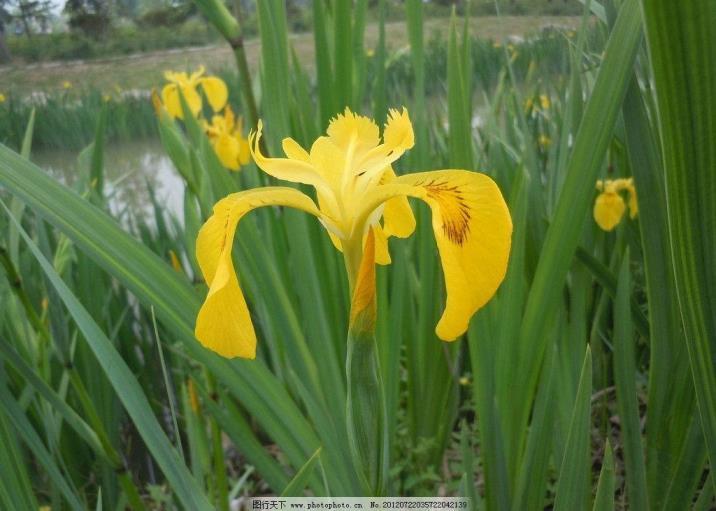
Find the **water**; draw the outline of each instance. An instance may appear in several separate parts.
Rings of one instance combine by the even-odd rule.
[[[117,216],[126,210],[133,216],[143,216],[149,224],[153,224],[154,214],[148,190],[152,188],[159,203],[165,207],[167,212],[176,216],[180,221],[183,217],[183,205],[184,183],[158,140],[137,141],[108,144],[105,150],[105,192],[110,199],[109,203],[111,211]],[[32,161],[62,182],[71,186],[79,180],[81,171],[76,151],[53,150],[40,152],[32,155]]]

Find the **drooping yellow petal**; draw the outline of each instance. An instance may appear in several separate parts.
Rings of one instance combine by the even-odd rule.
[[[611,231],[618,225],[622,218],[625,211],[625,206],[624,201],[620,195],[614,192],[607,192],[599,193],[596,199],[594,206],[593,213],[594,219],[601,229],[607,231]]]
[[[210,290],[198,314],[195,331],[196,338],[206,347],[226,357],[254,358],[256,350],[256,336],[248,309],[235,272],[231,255],[235,231],[238,223],[245,214],[258,207],[270,205],[286,206],[296,208],[318,216],[320,213],[311,199],[297,190],[285,187],[268,187],[232,194],[221,200],[214,207],[212,215],[201,228],[197,239],[196,254],[199,266]]]
[[[239,170],[240,166],[239,157],[241,149],[239,140],[237,138],[226,133],[223,133],[216,138],[213,146],[216,153],[223,166],[231,170],[235,171]]]
[[[457,170],[446,170],[403,176],[397,180],[421,188],[423,197],[432,209],[433,225],[444,274],[447,294],[445,310],[436,328],[437,336],[444,340],[453,340],[465,332],[473,314],[490,300],[505,277],[511,245],[512,223],[509,211],[500,190],[492,179],[484,174]]]
[[[496,183],[489,177],[483,174],[462,170],[443,170],[399,176],[391,183],[377,187],[366,199],[361,217],[367,217],[380,204],[397,195],[407,195],[423,199],[432,208],[432,222],[444,273],[447,295],[445,310],[436,328],[437,337],[447,341],[455,339],[466,331],[471,317],[478,309],[485,305],[494,294],[505,276],[511,244],[512,222],[506,203]]]
[[[164,86],[161,93],[162,102],[169,115],[173,118],[183,118],[183,114],[179,97],[178,87],[175,83],[171,83]]]
[[[200,77],[199,82],[206,96],[208,101],[214,112],[218,112],[226,105],[228,98],[228,90],[224,81],[218,77],[212,76],[201,78]],[[233,120],[233,111],[231,114]]]

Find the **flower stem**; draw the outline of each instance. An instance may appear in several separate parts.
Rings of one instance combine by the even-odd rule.
[[[375,317],[376,313],[375,292],[374,241],[371,230],[363,252],[361,239],[343,244],[344,256],[352,296],[350,322],[347,344],[346,374],[348,386],[346,411],[348,436],[352,456],[359,481],[366,495],[379,496],[385,493],[389,462],[389,445],[387,427],[387,410],[375,335]]]

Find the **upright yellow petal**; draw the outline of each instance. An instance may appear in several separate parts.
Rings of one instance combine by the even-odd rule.
[[[223,117],[226,128],[229,132],[233,131],[236,123],[236,118],[233,110],[230,105],[226,105],[224,112],[224,117]]]
[[[199,80],[205,73],[205,67],[204,65],[200,65],[198,69],[196,71],[186,78],[186,81],[188,81],[194,84],[196,84]],[[185,72],[183,76],[187,76]]]
[[[345,152],[351,147],[354,152],[359,153],[370,149],[378,145],[379,141],[379,131],[378,127],[373,120],[367,117],[355,114],[346,108],[343,114],[339,114],[330,121],[327,131],[327,135],[339,148]]]
[[[310,156],[308,152],[297,142],[292,138],[288,137],[283,139],[282,143],[282,147],[285,153],[288,158],[296,160],[305,162],[309,162]]]
[[[480,308],[485,305],[494,294],[505,276],[511,244],[512,223],[508,208],[496,183],[487,175],[463,170],[442,170],[400,176],[390,183],[376,188],[366,199],[361,217],[366,219],[375,208],[389,199],[399,195],[407,195],[423,199],[432,208],[432,222],[445,278],[447,297],[445,310],[436,328],[437,337],[447,341],[455,339],[467,330],[470,318]]]
[[[595,220],[601,229],[607,231],[611,231],[618,225],[622,218],[625,210],[625,206],[624,201],[620,195],[614,192],[603,192],[598,195],[594,205],[593,214]]]
[[[383,229],[387,237],[394,236],[403,238],[409,237],[414,231],[416,226],[415,218],[406,196],[398,196],[390,199],[385,202],[383,214]],[[397,176],[390,166],[385,171],[381,180],[381,184],[389,183],[395,180]]]
[[[163,74],[165,79],[170,82],[175,83],[179,83],[179,81],[180,77],[178,73],[172,71],[166,70]]]
[[[260,146],[260,141],[262,133],[262,122],[259,121],[257,132],[249,135],[251,155],[259,168],[268,174],[278,179],[296,183],[301,183],[313,186],[320,192],[329,197],[333,196],[332,192],[325,181],[312,165],[305,161],[291,158],[267,158],[262,154]]]
[[[357,189],[359,193],[366,191],[383,179],[384,170],[398,159],[414,145],[414,134],[407,110],[405,108],[400,112],[394,108],[389,111],[388,118],[384,131],[384,143],[367,152],[354,164],[359,176]]]
[[[181,87],[181,91],[188,106],[193,115],[196,117],[199,113],[201,111],[202,101],[200,96],[194,87],[188,85]]]
[[[239,143],[239,163],[243,166],[249,163],[251,158],[250,147],[248,140],[239,135],[238,137]]]
[[[414,134],[407,110],[404,107],[401,112],[395,109],[390,109],[384,133],[384,143],[392,151],[397,151],[401,154],[414,146]]]
[[[318,216],[319,212],[311,199],[297,190],[284,187],[266,187],[232,194],[221,200],[214,207],[212,215],[201,228],[197,239],[196,254],[199,266],[210,290],[198,314],[195,331],[196,338],[206,347],[226,357],[254,358],[256,350],[256,337],[251,319],[233,264],[231,253],[237,224],[246,213],[258,207],[272,205],[286,206],[296,208]]]
[[[175,83],[171,83],[164,86],[161,93],[162,102],[169,115],[173,118],[183,118],[183,114],[179,97],[178,87]]]
[[[214,76],[204,77],[198,80],[206,96],[208,101],[214,112],[218,112],[226,105],[228,98],[228,90],[226,84],[222,79]]]

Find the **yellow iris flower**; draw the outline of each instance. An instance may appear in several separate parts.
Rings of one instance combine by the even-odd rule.
[[[204,127],[210,140],[215,152],[222,164],[227,168],[234,171],[238,171],[240,167],[247,164],[250,160],[250,149],[248,140],[242,136],[243,126],[242,117],[236,118],[231,107],[227,105],[223,116],[217,115],[213,116],[211,124],[204,122]]]
[[[539,97],[540,105],[543,110],[548,110],[551,106],[551,101],[548,95],[542,93]]]
[[[626,210],[627,206],[619,192],[627,191],[628,195],[628,206],[630,218],[634,219],[638,213],[638,206],[636,190],[632,178],[625,179],[621,178],[614,180],[597,181],[596,188],[601,192],[596,198],[593,212],[594,218],[600,228],[606,231],[611,231],[619,224]]]
[[[204,76],[205,68],[201,65],[198,70],[190,75],[185,72],[177,72],[167,71],[163,74],[169,83],[162,89],[161,95],[163,103],[168,113],[174,118],[184,119],[179,92],[181,91],[189,108],[195,116],[201,111],[202,99],[197,89],[200,85],[214,113],[220,111],[226,103],[228,98],[228,89],[223,80],[214,76]]]
[[[465,170],[441,170],[396,176],[391,165],[414,145],[414,134],[407,111],[390,110],[382,141],[378,126],[370,119],[346,110],[331,121],[326,136],[319,137],[308,151],[291,138],[283,139],[284,158],[267,158],[260,150],[261,126],[250,135],[251,153],[258,167],[275,178],[315,187],[318,203],[295,188],[274,186],[252,189],[234,193],[217,202],[210,217],[199,232],[196,250],[198,263],[210,289],[197,317],[195,335],[203,345],[227,357],[255,358],[256,337],[249,313],[233,265],[231,254],[237,224],[244,215],[257,207],[277,205],[296,208],[316,216],[328,232],[335,246],[343,252],[352,288],[361,289],[355,282],[366,245],[367,258],[386,265],[390,260],[387,241],[388,236],[407,237],[415,230],[415,218],[406,197],[424,200],[432,209],[432,223],[443,268],[447,295],[445,310],[436,328],[437,337],[447,341],[456,339],[467,330],[470,317],[492,297],[505,275],[511,242],[512,222],[507,206],[496,183],[486,175]]]

